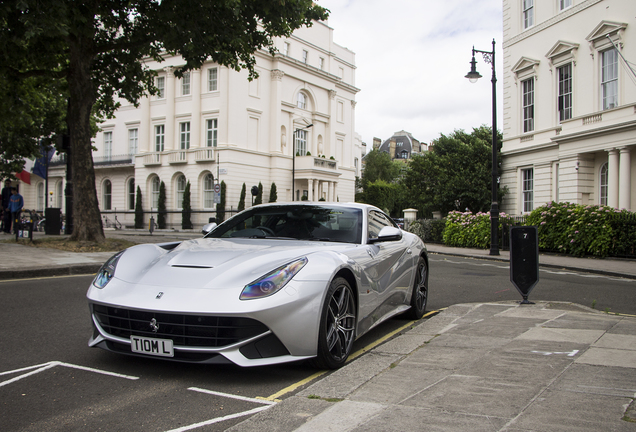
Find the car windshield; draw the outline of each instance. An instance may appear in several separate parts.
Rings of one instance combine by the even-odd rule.
[[[230,238],[234,237],[251,238],[279,238],[357,243],[361,243],[362,219],[362,213],[361,209],[324,205],[287,205],[256,207],[240,213],[221,224],[208,234],[207,238]]]

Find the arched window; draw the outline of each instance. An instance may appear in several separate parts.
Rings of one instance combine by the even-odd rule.
[[[599,193],[599,205],[608,205],[608,164],[606,163],[602,165],[600,172],[599,181],[600,190]]]
[[[105,180],[103,184],[103,209],[106,210],[111,210],[112,208],[112,184],[109,180]]]
[[[44,187],[44,183],[38,183],[37,190],[37,209],[38,211],[42,211],[44,210],[44,206],[45,200],[46,199]]]
[[[186,184],[186,179],[184,175],[180,175],[177,179],[176,186],[176,197],[175,195],[176,201],[175,206],[178,210],[183,208],[183,201]]]
[[[302,109],[306,109],[307,103],[307,98],[305,94],[301,92],[299,92],[297,98],[297,107]]]
[[[134,210],[135,208],[135,179],[133,178],[128,181],[127,195],[128,201],[127,199],[128,209],[130,210]]]
[[[212,174],[208,173],[204,179],[204,191],[203,191],[204,201],[203,208],[209,209],[214,207],[214,178]]]
[[[152,207],[151,205],[152,210],[157,210],[158,208],[159,195],[160,187],[160,181],[159,177],[155,176],[152,180]]]

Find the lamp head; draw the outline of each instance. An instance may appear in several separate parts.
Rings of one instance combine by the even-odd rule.
[[[476,61],[474,55],[472,56],[471,65],[471,69],[467,75],[465,75],[465,78],[468,78],[471,83],[475,83],[478,79],[482,77],[476,70]]]

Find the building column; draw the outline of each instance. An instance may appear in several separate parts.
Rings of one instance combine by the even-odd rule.
[[[335,202],[336,202],[338,197],[337,196],[337,188],[338,182],[333,182],[333,196],[332,201]]]
[[[615,208],[618,208],[619,202],[619,152],[616,148],[608,151],[608,205]]]
[[[202,143],[200,138],[201,136],[201,69],[190,70],[191,78],[191,90],[192,100],[191,135],[191,147],[204,147],[204,143]]]
[[[326,200],[330,202],[334,201],[333,196],[333,189],[334,183],[332,182],[327,182],[328,188]]]
[[[284,76],[284,72],[278,69],[278,61],[276,61],[274,65],[275,68],[271,72],[270,105],[270,139],[269,150],[270,152],[279,154],[284,151],[283,146],[292,147],[293,131],[291,130],[286,131],[285,141],[282,142],[281,130],[282,122],[281,108],[282,90],[282,81]]]
[[[140,98],[140,113],[141,117],[138,138],[138,153],[141,153],[150,151],[154,151],[154,143],[152,135],[150,132],[151,128],[150,109],[150,100],[148,96],[144,96]]]
[[[631,165],[630,148],[624,147],[620,148],[619,161],[620,169],[619,173],[620,177],[619,182],[620,186],[618,207],[630,210],[631,192]]]
[[[313,190],[314,180],[310,178],[307,180],[308,184],[308,201],[312,201],[314,200],[313,195]]]
[[[175,78],[172,67],[166,67],[166,108],[165,131],[165,144],[164,148],[166,151],[175,149],[174,143],[175,141]]]

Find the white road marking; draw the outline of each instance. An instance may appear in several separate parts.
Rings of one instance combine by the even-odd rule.
[[[268,409],[273,405],[266,405],[250,410],[229,415],[222,417],[212,419],[198,423],[167,431],[168,432],[182,432],[187,431],[212,424],[245,416],[251,415]]]
[[[57,366],[67,367],[101,374],[121,378],[132,380],[140,379],[138,377],[130,376],[92,368],[55,361],[51,361],[51,362],[10,371],[1,372],[0,376],[5,375],[23,372],[29,370],[33,371],[21,375],[0,383],[0,387],[7,385],[25,378],[39,373]]]
[[[236,395],[219,392],[195,387],[191,387],[187,389],[189,390],[224,397],[256,403],[268,405],[273,405],[277,403],[272,401],[262,399],[252,398]]]
[[[566,355],[569,357],[573,357],[580,351],[578,350],[574,350],[570,352],[554,352],[534,351],[530,351],[533,353],[541,354],[545,356],[556,355]]]
[[[600,278],[613,281],[631,282],[635,284],[636,279],[613,277],[604,275],[587,273],[570,271],[551,270],[539,267],[541,272],[558,275],[569,275],[578,276],[586,278]],[[442,259],[438,260],[429,258],[430,261],[452,263],[450,264],[467,265],[489,267],[493,267],[503,269],[509,269],[509,265],[500,265],[488,263],[464,262],[459,262],[448,259]]]

